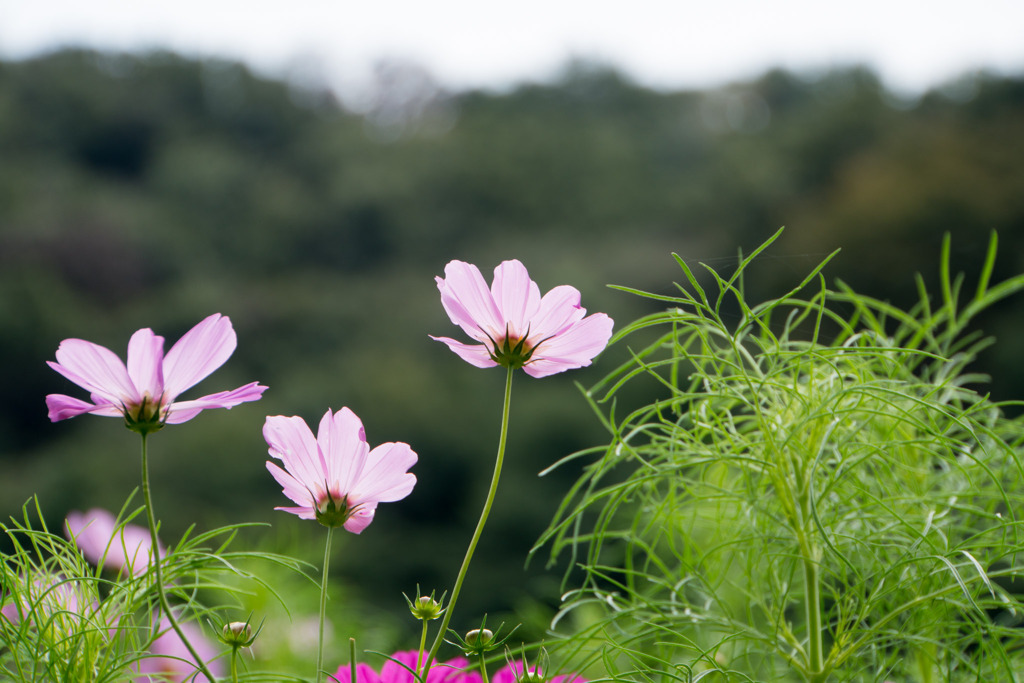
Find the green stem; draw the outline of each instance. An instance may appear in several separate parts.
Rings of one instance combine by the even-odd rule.
[[[480,670],[482,678],[483,683],[489,683],[489,679],[487,671],[486,663],[484,655],[481,652],[480,659]]]
[[[320,683],[322,673],[323,651],[324,629],[326,610],[327,594],[327,581],[328,575],[333,527],[327,527],[327,534],[324,557],[322,575],[319,616],[318,645],[316,667],[316,672],[314,677],[315,683]]]
[[[805,609],[809,643],[808,649],[807,676],[810,683],[817,683],[825,680],[823,648],[822,622],[820,608],[820,591],[819,568],[816,560],[805,547],[805,555],[803,559],[803,569],[806,593],[805,602]]]
[[[356,651],[356,641],[354,637],[350,637],[350,683],[358,683]]]
[[[208,668],[185,635],[172,611],[164,589],[155,515],[153,509],[149,479],[148,462],[147,433],[141,432],[142,444],[141,456],[142,468],[142,488],[151,540],[152,566],[156,581],[159,603],[164,614],[202,673],[212,683],[216,680]]]
[[[233,647],[231,656],[230,665],[230,671],[231,679],[234,683],[238,683],[237,663],[238,653],[238,647]]]
[[[468,547],[454,586],[451,597],[446,607],[442,623],[428,655],[424,669],[424,680],[428,672],[446,633],[471,560],[490,512],[497,490],[505,452],[510,409],[513,369],[509,367],[507,373],[500,436],[494,469],[487,497],[474,533]]]
[[[417,657],[414,666],[414,675],[416,680],[420,680],[420,667],[424,664],[423,657],[426,646],[426,641],[428,630],[428,620],[423,618],[422,623],[421,636],[419,648],[417,652]]]

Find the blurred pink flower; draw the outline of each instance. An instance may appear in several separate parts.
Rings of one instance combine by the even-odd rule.
[[[199,671],[185,644],[171,626],[165,616],[160,623],[160,633],[151,644],[148,656],[139,660],[139,675],[134,677],[134,683],[210,683],[208,678]],[[213,659],[219,654],[214,644],[203,635],[199,627],[193,621],[179,624],[186,636],[211,673],[216,677],[222,676],[224,667],[220,661]]]
[[[210,408],[229,408],[244,402],[258,400],[266,388],[254,382],[230,391],[213,394],[192,400],[175,402],[178,396],[217,369],[230,357],[236,346],[236,336],[229,319],[219,314],[214,314],[201,321],[181,338],[165,356],[164,339],[147,328],[134,332],[128,344],[127,365],[109,349],[81,339],[64,339],[56,352],[57,362],[48,362],[49,366],[74,383],[90,392],[90,402],[61,394],[50,394],[46,399],[51,421],[58,421],[86,413],[125,418],[129,427],[146,431],[157,429],[165,423],[176,424],[190,420],[203,410]]]
[[[73,511],[68,514],[66,520],[66,528],[69,535],[80,549],[87,560],[94,564],[118,571],[126,570],[138,577],[147,571],[152,558],[152,542],[150,533],[147,529],[134,525],[119,526],[116,517],[106,510],[95,508],[85,513]],[[159,551],[162,558],[165,554],[165,550],[160,546]]]
[[[29,579],[19,578],[15,596],[0,608],[0,615],[13,624],[17,624],[26,618],[36,625],[60,624],[62,630],[71,631],[81,627],[81,622],[91,616],[96,610],[98,603],[85,595],[86,589],[84,583],[67,579],[59,575],[49,574],[38,574]],[[8,590],[14,587],[8,586]]]
[[[416,483],[416,477],[407,470],[418,460],[416,455],[406,443],[385,443],[370,451],[361,421],[350,409],[344,407],[334,415],[329,409],[320,422],[316,438],[301,417],[268,416],[263,431],[271,456],[282,460],[285,470],[269,460],[266,467],[282,486],[284,494],[299,506],[275,508],[298,515],[301,519],[316,519],[326,526],[344,526],[346,530],[358,534],[372,522],[377,503],[398,501],[408,495]]]
[[[527,374],[538,378],[589,365],[594,357],[604,349],[611,337],[613,322],[606,314],[598,313],[585,317],[587,311],[580,306],[580,291],[566,285],[556,287],[542,297],[537,284],[531,280],[525,267],[517,260],[503,261],[496,269],[490,289],[476,266],[459,261],[451,261],[445,268],[445,278],[435,277],[443,305],[451,320],[479,344],[466,344],[447,337],[431,337],[444,343],[454,352],[472,365],[483,368],[501,366],[513,368],[522,367]]]
[[[361,663],[357,665],[357,683],[415,683],[415,678],[412,672],[417,655],[416,651],[404,651],[396,653],[384,663],[379,675],[368,665]],[[482,683],[482,676],[477,671],[466,671],[470,664],[468,660],[460,657],[441,663],[434,663],[424,683]],[[339,683],[351,683],[351,668],[347,664],[340,667],[332,678]],[[420,661],[425,661],[426,655]]]

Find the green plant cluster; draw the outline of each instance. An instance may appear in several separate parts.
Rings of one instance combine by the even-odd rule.
[[[744,288],[745,272],[769,240],[727,277],[706,266],[714,284],[707,288],[683,259],[676,259],[686,279],[674,297],[627,290],[669,306],[620,330],[614,343],[628,344],[633,358],[586,392],[611,437],[608,446],[577,453],[568,462],[591,458],[546,535],[553,556],[566,555],[585,572],[559,615],[567,647],[619,680],[699,681],[1017,681],[1024,670],[1024,537],[1018,517],[1024,501],[1024,424],[983,393],[970,365],[991,340],[969,330],[974,316],[1024,287],[1022,275],[993,285],[995,236],[975,287],[950,275],[948,238],[940,271],[941,291],[933,299],[922,286],[918,303],[909,312],[843,286],[826,288],[820,266],[785,296],[754,304]],[[636,384],[661,397],[635,407]]]

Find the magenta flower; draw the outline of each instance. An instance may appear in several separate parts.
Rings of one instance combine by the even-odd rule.
[[[73,511],[68,514],[66,520],[66,528],[70,537],[81,550],[86,559],[95,565],[118,571],[127,571],[138,577],[147,571],[152,558],[152,542],[150,533],[147,529],[134,525],[119,525],[114,515],[106,510],[96,508],[84,513]],[[165,548],[159,547],[161,558],[165,555]]]
[[[275,508],[298,515],[301,519],[316,519],[328,527],[344,526],[346,530],[358,534],[372,522],[378,502],[395,502],[407,496],[415,485],[416,477],[407,470],[418,460],[416,455],[406,443],[385,443],[370,451],[361,421],[350,409],[344,407],[334,415],[329,409],[320,422],[318,434],[315,438],[304,420],[299,417],[268,416],[263,431],[271,457],[281,459],[285,469],[268,460],[267,468],[282,487],[284,494],[299,506]]]
[[[414,651],[403,651],[396,653],[384,663],[379,674],[368,665],[361,663],[357,664],[357,680],[353,683],[417,683],[412,671],[418,654]],[[463,658],[456,658],[443,663],[434,663],[424,683],[482,683],[482,676],[477,671],[467,671],[470,662]],[[351,665],[342,665],[332,677],[338,683],[351,683]],[[426,653],[421,660],[421,666],[425,662]]]
[[[159,624],[160,633],[150,645],[149,655],[142,658],[139,662],[138,675],[134,677],[134,683],[194,683],[211,683],[206,676],[201,673],[184,643],[171,626],[170,622],[164,617]],[[198,626],[191,622],[187,622],[180,625],[186,636],[213,675],[219,677],[223,675],[223,666],[221,662],[214,660],[218,653],[214,644],[204,637]]]
[[[57,362],[47,362],[52,368],[74,383],[90,392],[90,402],[61,394],[50,394],[46,399],[51,421],[58,421],[86,413],[125,418],[127,425],[138,432],[154,431],[166,423],[177,424],[190,420],[203,410],[210,408],[230,408],[241,403],[259,399],[266,387],[254,382],[230,391],[213,394],[192,400],[176,402],[178,396],[217,369],[230,357],[236,346],[236,336],[229,319],[218,313],[203,320],[183,336],[165,356],[164,339],[147,328],[134,332],[128,344],[127,365],[109,349],[81,339],[67,339],[62,341],[56,353]]]
[[[503,262],[495,268],[492,285],[489,289],[477,266],[453,260],[445,268],[445,278],[435,277],[443,305],[451,320],[479,344],[466,344],[447,337],[431,337],[446,344],[455,353],[474,366],[485,368],[499,365],[510,368],[522,367],[527,374],[538,378],[590,365],[593,358],[608,344],[614,323],[606,314],[598,313],[585,317],[587,311],[580,306],[580,291],[566,285],[556,287],[542,297],[537,284],[531,280],[525,267],[517,259]]]
[[[538,667],[528,666],[521,660],[514,660],[496,672],[491,679],[491,683],[515,683],[526,680],[541,680],[547,683],[588,683],[585,679],[574,673],[563,675],[558,675],[548,678],[543,673]]]

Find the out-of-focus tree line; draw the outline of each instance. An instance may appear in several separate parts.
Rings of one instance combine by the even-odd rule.
[[[977,271],[991,230],[1001,235],[997,277],[1024,271],[1024,84],[1022,79],[974,73],[909,103],[889,94],[870,71],[854,68],[807,76],[772,70],[757,80],[703,92],[656,92],[600,64],[574,63],[553,83],[523,85],[507,92],[446,93],[416,68],[398,65],[382,70],[377,92],[360,115],[345,110],[328,92],[258,77],[241,65],[158,53],[142,56],[66,51],[0,67],[0,514],[13,515],[34,492],[56,525],[67,510],[101,505],[117,510],[138,480],[137,439],[114,420],[86,416],[54,425],[45,418],[46,393],[84,393],[46,367],[63,337],[82,337],[123,353],[131,332],[149,326],[170,342],[212,311],[231,316],[239,337],[238,351],[194,396],[257,380],[271,387],[261,402],[209,413],[151,438],[156,504],[166,538],[176,539],[193,520],[203,528],[245,520],[273,521],[265,542],[318,557],[320,537],[312,525],[271,509],[287,503],[263,466],[267,451],[260,432],[266,414],[299,414],[315,425],[327,407],[349,406],[363,418],[370,443],[405,440],[420,454],[419,485],[406,501],[384,507],[365,535],[346,538],[335,565],[362,597],[403,609],[397,590],[445,589],[452,580],[479,509],[496,445],[503,372],[473,369],[426,335],[458,333],[442,311],[433,279],[455,257],[479,264],[486,276],[501,259],[522,259],[543,290],[573,283],[590,311],[605,311],[622,324],[649,311],[638,300],[603,286],[611,282],[659,292],[681,279],[670,252],[723,269],[740,248],[749,251],[783,224],[788,229],[746,285],[752,302],[782,293],[834,248],[844,249],[826,273],[870,293],[905,304],[916,296],[915,270],[933,282],[943,232],[953,235],[954,269]],[[613,349],[592,368],[543,380],[516,378],[507,476],[467,589],[465,608],[499,610],[558,595],[557,579],[532,566],[524,579],[523,556],[546,523],[574,473],[538,479],[536,473],[559,458],[607,438],[573,383],[592,384],[626,354]],[[1001,341],[985,359],[997,397],[1021,396],[1024,372],[1018,353],[1022,303],[1011,300],[984,323]]]

